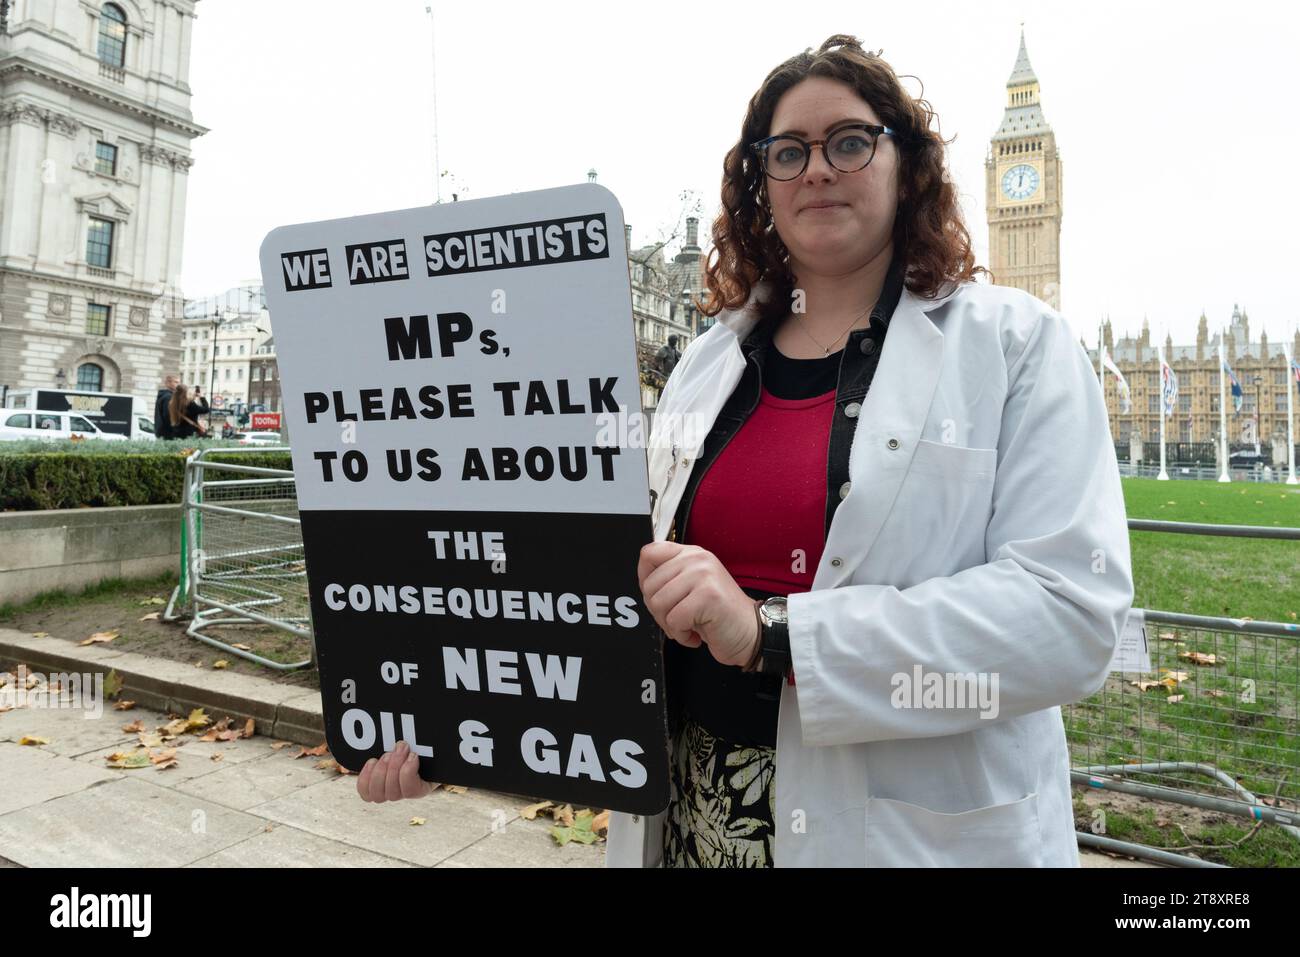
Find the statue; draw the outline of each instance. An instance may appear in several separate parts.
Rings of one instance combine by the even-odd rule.
[[[657,371],[667,380],[680,359],[681,354],[677,348],[678,336],[670,334],[666,345],[662,346],[655,357],[655,366]]]

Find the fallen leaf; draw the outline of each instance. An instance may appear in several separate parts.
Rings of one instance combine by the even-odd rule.
[[[456,794],[463,794],[467,792],[468,788],[464,786],[447,785],[443,785],[443,789],[449,793]]]
[[[551,813],[552,818],[559,824],[566,827],[571,826],[574,821],[574,812],[570,805],[565,804],[554,809]]]
[[[229,668],[229,661],[224,659],[215,660],[212,666],[214,669],[223,670]]]
[[[146,729],[142,719],[137,718],[135,721],[129,724],[122,726],[122,731],[130,733],[142,732]]]
[[[157,768],[162,769],[175,766],[177,762],[176,755],[176,749],[169,749],[150,754],[150,760]]]
[[[129,700],[122,700],[117,702],[113,706],[115,710],[133,710],[137,702]]]
[[[139,746],[148,748],[153,747],[161,747],[164,742],[164,737],[160,734],[156,732],[147,732],[143,731],[138,734],[138,742]]]
[[[1137,680],[1131,680],[1129,684],[1138,687],[1142,692],[1150,689],[1163,686],[1163,682],[1159,680],[1149,680],[1139,679]]]
[[[124,683],[120,675],[114,670],[110,669],[104,680],[104,693],[106,697],[111,698],[115,697],[121,692]]]
[[[592,830],[603,836],[607,835],[610,813],[608,810],[603,810],[596,815],[592,823]]]
[[[278,741],[270,743],[271,748],[277,750],[283,749],[285,747],[290,746],[292,742],[284,741]]]
[[[526,820],[535,820],[539,812],[545,810],[554,806],[552,801],[543,801],[536,804],[530,805],[521,809],[519,813]]]
[[[1173,632],[1161,632],[1157,635],[1159,640],[1177,640],[1177,635]]]
[[[15,706],[9,705],[0,705],[0,714],[13,710]]]
[[[224,752],[216,752],[210,756],[210,760],[215,762],[224,760]]]
[[[144,622],[143,621],[157,620],[161,617],[159,612],[153,612],[145,615],[139,618],[138,621]]]
[[[137,604],[144,605],[163,605],[167,603],[164,599],[155,596],[140,600]]]
[[[79,647],[96,643],[109,642],[120,636],[120,631],[116,630],[109,630],[111,631],[97,632],[86,639],[78,643]]]
[[[301,758],[307,756],[321,756],[329,753],[327,743],[323,743],[315,748],[310,749],[302,747],[299,754],[295,755],[295,759]]]
[[[117,752],[106,757],[110,767],[120,769],[137,769],[151,766],[149,750],[145,748],[140,748],[133,752]]]
[[[241,650],[248,651],[252,650],[251,646],[241,643],[232,643],[231,647]]]
[[[1182,701],[1185,695],[1179,694],[1175,695],[1168,696],[1166,700],[1170,703],[1176,703]]]
[[[192,710],[187,717],[174,719],[160,729],[165,736],[174,737],[207,725],[211,722],[201,707]]]
[[[1204,693],[1209,696],[1214,697],[1222,697],[1226,696],[1227,692],[1220,690],[1216,689],[1212,689]]]
[[[1219,663],[1215,654],[1207,654],[1195,651],[1185,651],[1179,653],[1178,658],[1189,660],[1196,664],[1207,665],[1214,665]]]
[[[36,736],[25,735],[20,738],[18,743],[21,745],[40,745],[49,744],[48,739]]]
[[[426,818],[418,817],[412,817],[409,823],[413,826],[423,826],[426,822]]]
[[[41,631],[39,632],[32,633],[32,638],[45,638],[51,636],[46,632]]]

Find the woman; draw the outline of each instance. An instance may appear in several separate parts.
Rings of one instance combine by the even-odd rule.
[[[197,394],[194,400],[190,399],[189,387],[185,385],[177,385],[172,395],[168,409],[168,417],[171,427],[170,438],[184,439],[196,436],[204,438],[208,432],[197,420],[209,412],[209,406],[201,394]]]
[[[839,34],[773,70],[751,101],[739,139],[728,154],[703,307],[720,318],[682,357],[659,402],[649,458],[656,541],[643,548],[638,572],[646,605],[667,636],[666,695],[672,719],[672,802],[660,816],[612,815],[607,862],[637,866],[958,865],[1078,865],[1061,706],[1100,688],[1133,596],[1123,500],[1102,397],[1084,352],[1060,314],[1025,292],[973,282],[976,269],[929,106],[905,93],[889,65]],[[709,426],[702,444],[673,432],[691,421]]]

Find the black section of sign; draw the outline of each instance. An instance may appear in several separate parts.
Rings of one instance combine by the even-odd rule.
[[[283,277],[286,291],[298,291],[331,287],[332,285],[327,248],[281,253]]]
[[[425,235],[424,242],[427,274],[432,277],[605,258],[609,257],[609,240],[604,213],[595,213],[558,219],[529,222],[474,230]]]
[[[409,267],[404,240],[399,238],[384,241],[346,245],[345,250],[345,261],[350,286],[405,279],[409,277]]]
[[[116,396],[106,397],[93,393],[80,394],[63,391],[38,390],[34,408],[45,411],[66,411],[84,416],[104,432],[129,436],[131,432],[131,416],[133,412],[133,399],[129,396]]]
[[[420,775],[427,780],[634,813],[656,814],[668,805],[668,742],[664,700],[662,634],[642,603],[636,572],[640,548],[652,539],[647,515],[437,511],[302,511],[301,516],[327,740],[333,758],[353,771],[386,751],[384,737],[432,748],[432,756],[420,756]],[[461,752],[465,721],[482,722],[492,743],[491,767],[467,759]],[[453,540],[441,560],[429,532],[474,533],[480,557],[456,556]],[[504,571],[494,571],[481,533],[500,533],[505,557]],[[533,677],[542,673],[576,676],[576,692],[566,699],[565,685]],[[469,618],[450,612],[462,595],[469,599]],[[404,662],[415,666],[418,676],[407,684],[400,676]],[[444,667],[444,649],[453,649],[452,663],[465,671]],[[384,543],[383,550],[365,551],[359,543]],[[343,700],[349,682],[355,682],[355,700]],[[380,670],[392,661],[389,683]],[[635,616],[635,627],[617,624]],[[523,619],[504,616],[506,606]]]

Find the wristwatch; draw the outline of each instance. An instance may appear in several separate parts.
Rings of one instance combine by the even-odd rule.
[[[789,669],[791,657],[788,624],[787,599],[782,596],[773,596],[760,603],[757,610],[761,635],[759,656],[754,671],[763,674],[786,676]]]

